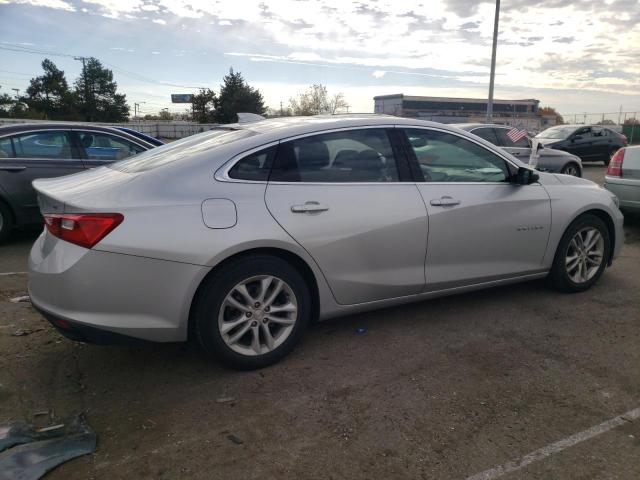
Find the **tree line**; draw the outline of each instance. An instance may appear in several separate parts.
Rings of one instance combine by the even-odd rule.
[[[0,117],[24,118],[29,119],[101,122],[123,122],[129,119],[130,110],[125,94],[119,92],[111,70],[104,67],[97,58],[82,58],[83,66],[80,76],[70,85],[64,73],[49,58],[42,61],[43,74],[31,79],[25,94],[16,98],[6,93],[0,93]],[[232,123],[238,121],[237,114],[243,112],[271,116],[335,114],[349,109],[342,93],[330,94],[325,86],[318,84],[312,85],[304,92],[290,99],[286,108],[270,109],[266,107],[261,92],[247,83],[240,72],[231,69],[223,78],[218,93],[208,88],[202,88],[192,96],[190,119],[202,123]],[[145,115],[148,119],[170,120],[175,117],[164,108],[155,116]]]
[[[42,63],[43,74],[31,79],[25,95],[14,98],[5,93],[0,95],[0,117],[7,117],[52,120],[78,120],[102,122],[119,122],[127,120],[130,109],[126,102],[126,95],[117,92],[117,84],[114,80],[112,71],[104,67],[98,59],[92,57],[83,59],[83,70],[70,88],[64,72],[57,67],[53,61],[45,59]]]

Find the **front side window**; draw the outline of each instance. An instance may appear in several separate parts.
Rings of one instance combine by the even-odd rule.
[[[229,177],[235,179],[255,181],[266,181],[268,180],[276,147],[272,147],[267,149],[252,153],[238,161],[229,171]]]
[[[397,162],[385,129],[356,129],[311,136],[281,143],[279,147],[270,181],[335,183],[356,182],[397,182],[399,178]]]
[[[495,132],[493,128],[479,128],[472,131],[472,133],[489,142],[495,145],[498,145],[498,141]]]
[[[574,136],[580,136],[583,138],[591,137],[592,133],[591,128],[589,127],[585,127],[581,128],[576,131]]]
[[[529,138],[525,136],[520,138],[516,137],[509,136],[511,129],[500,128],[497,129],[498,141],[499,141],[498,145],[503,147],[518,148],[530,148]],[[514,138],[516,139],[514,142]]]
[[[78,132],[80,142],[86,154],[86,158],[92,160],[101,160],[110,161],[121,160],[137,154],[145,150],[145,149],[126,140],[110,135],[97,132]]]
[[[406,133],[426,182],[506,182],[510,177],[510,173],[506,163],[502,158],[478,144],[457,135],[433,130],[421,129],[406,129]]]
[[[44,132],[28,133],[11,137],[15,158],[48,159],[70,159],[75,158],[69,137],[68,132],[42,131]]]

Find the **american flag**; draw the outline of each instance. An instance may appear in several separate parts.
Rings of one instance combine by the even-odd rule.
[[[507,132],[507,136],[515,143],[523,138],[527,136],[528,132],[524,129],[519,129],[516,127],[514,127]]]

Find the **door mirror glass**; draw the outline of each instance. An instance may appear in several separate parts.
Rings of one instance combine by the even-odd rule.
[[[533,170],[529,168],[523,167],[519,167],[516,179],[516,183],[520,185],[528,185],[537,182],[539,179],[539,175]]]

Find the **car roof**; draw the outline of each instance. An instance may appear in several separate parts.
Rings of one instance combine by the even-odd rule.
[[[458,124],[449,124],[451,126],[465,130],[469,131],[469,130],[482,127],[491,128],[512,128],[511,126],[507,125],[496,124],[476,123],[460,123]]]
[[[27,132],[50,130],[63,130],[67,129],[82,130],[109,133],[125,138],[147,147],[151,148],[155,146],[148,141],[133,135],[127,132],[110,126],[94,125],[86,123],[76,122],[28,122],[23,123],[0,126],[0,137],[2,136]]]

